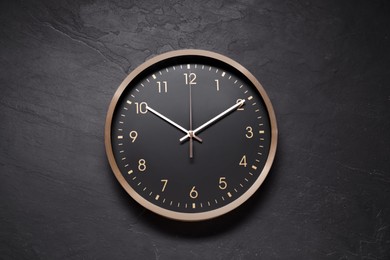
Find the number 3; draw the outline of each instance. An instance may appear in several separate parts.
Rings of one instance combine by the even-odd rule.
[[[253,131],[252,127],[248,126],[247,128],[246,126],[246,132],[247,130],[246,137],[249,139],[253,137]]]

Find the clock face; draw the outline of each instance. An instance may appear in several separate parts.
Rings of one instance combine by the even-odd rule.
[[[139,203],[153,212],[172,219],[192,221],[208,219],[227,213],[242,204],[259,188],[269,171],[276,151],[277,133],[275,116],[269,99],[259,82],[243,67],[229,58],[212,52],[197,50],[181,50],[160,55],[146,62],[131,73],[120,86],[111,102],[106,120],[105,135],[106,150],[111,167],[116,177],[124,189]]]

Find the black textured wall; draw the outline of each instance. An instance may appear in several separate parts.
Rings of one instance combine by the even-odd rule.
[[[390,3],[386,1],[139,1],[112,0],[108,1],[4,1],[0,6],[0,259],[305,259],[390,259]],[[106,110],[115,90],[130,71],[147,59],[163,52],[184,48],[194,48],[210,50],[229,56],[244,65],[262,82],[274,105],[279,125],[279,144],[275,163],[265,183],[252,199],[231,214],[211,221],[199,223],[179,223],[161,218],[143,209],[124,192],[111,172],[104,152],[103,133]]]

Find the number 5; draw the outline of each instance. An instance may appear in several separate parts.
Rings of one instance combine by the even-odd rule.
[[[225,177],[220,177],[219,182],[219,187],[222,191],[223,190],[227,188],[227,184],[226,179]]]

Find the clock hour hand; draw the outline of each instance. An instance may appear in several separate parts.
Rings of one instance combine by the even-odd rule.
[[[200,142],[202,142],[202,139],[198,137],[194,134],[190,133],[190,131],[189,131],[183,127],[176,123],[160,113],[148,106],[147,105],[147,110],[159,117],[165,121],[169,123],[174,126],[188,135],[192,135],[193,138]]]
[[[245,100],[243,98],[242,100],[238,102],[234,105],[224,111],[208,121],[191,132],[187,132],[187,135],[183,136],[185,137],[180,138],[180,142],[182,142],[186,140],[190,137],[191,133],[195,137],[197,133],[215,122],[231,112],[232,111],[243,105],[245,102]]]

